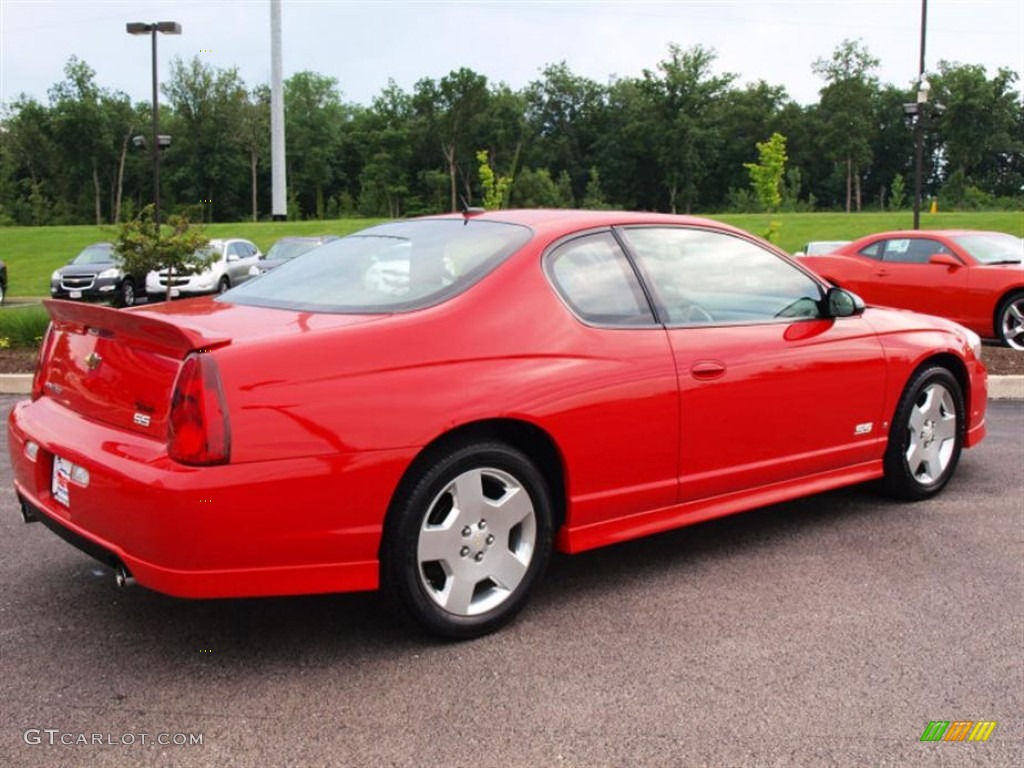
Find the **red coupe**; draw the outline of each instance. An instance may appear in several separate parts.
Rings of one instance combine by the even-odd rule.
[[[938,492],[952,476],[961,452],[985,434],[986,378],[977,335],[947,320],[865,306],[854,294],[831,286],[773,247],[725,224],[694,218],[634,213],[550,211],[473,212],[383,224],[327,244],[222,295],[124,310],[48,300],[51,320],[30,399],[15,406],[9,420],[9,441],[17,492],[26,521],[39,521],[115,569],[120,584],[131,581],[170,595],[203,598],[389,589],[412,618],[431,632],[461,639],[502,626],[522,606],[554,549],[572,553],[876,478],[898,498],[922,499]]]
[[[1024,241],[1005,233],[965,230],[883,232],[862,238],[825,255],[801,257],[801,261],[834,284],[854,291],[871,304],[904,308],[953,319],[986,338],[997,339],[1016,350],[1024,350]]]

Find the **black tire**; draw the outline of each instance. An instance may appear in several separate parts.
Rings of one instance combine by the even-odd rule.
[[[129,277],[125,277],[119,286],[117,304],[121,307],[130,307],[135,305],[136,301],[136,294],[133,280]]]
[[[936,366],[918,370],[910,380],[901,397],[890,429],[889,442],[885,455],[883,489],[897,499],[922,500],[937,494],[947,483],[955,470],[965,441],[966,429],[964,398],[960,384],[948,369]]]
[[[231,288],[230,283],[228,276],[223,276],[220,280],[218,284],[218,288],[217,293],[222,294]]]
[[[500,442],[466,444],[428,458],[423,467],[401,485],[386,522],[381,551],[381,573],[384,588],[411,619],[432,634],[451,639],[470,639],[493,632],[511,620],[525,603],[530,592],[546,568],[552,549],[552,508],[549,490],[540,472],[522,453]]]
[[[1003,344],[1018,351],[1024,351],[1024,292],[1018,291],[1007,296],[1001,301],[997,310],[995,320],[995,329],[997,337]]]

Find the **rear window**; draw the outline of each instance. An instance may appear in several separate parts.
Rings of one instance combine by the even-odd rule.
[[[459,293],[488,273],[530,239],[531,231],[525,227],[499,222],[457,219],[425,219],[384,224],[323,245],[229,291],[222,300],[238,304],[314,312],[366,314],[406,311],[439,303]]]

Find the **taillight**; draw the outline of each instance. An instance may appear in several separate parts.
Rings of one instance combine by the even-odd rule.
[[[169,456],[179,462],[192,465],[208,465],[228,463],[230,453],[230,433],[221,380],[216,363],[209,354],[193,353],[187,357],[177,378],[173,392],[169,421]]]
[[[31,398],[33,401],[37,400],[42,396],[45,382],[45,370],[47,361],[49,358],[54,338],[53,325],[51,321],[44,334],[39,353],[33,378],[31,394]]]

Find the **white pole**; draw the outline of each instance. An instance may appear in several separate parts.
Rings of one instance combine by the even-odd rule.
[[[286,162],[285,155],[285,121],[282,64],[281,23],[281,0],[271,0],[271,134],[272,204],[272,218],[276,221],[287,220]]]

